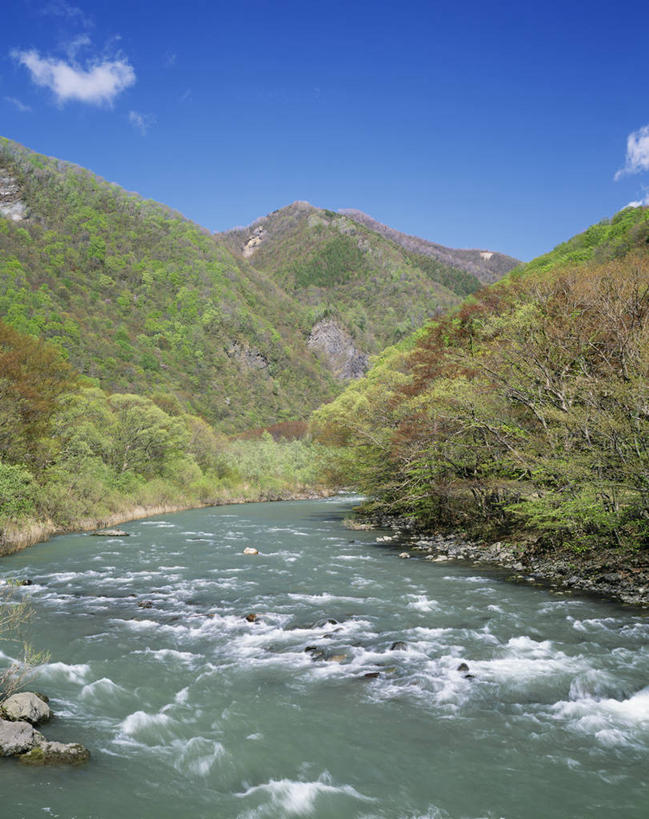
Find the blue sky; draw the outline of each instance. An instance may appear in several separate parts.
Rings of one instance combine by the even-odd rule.
[[[355,207],[394,227],[450,246],[491,248],[528,260],[632,201],[644,201],[649,187],[649,95],[646,76],[649,3],[630,0],[619,8],[603,2],[466,2],[408,0],[340,1],[246,0],[195,2],[11,0],[3,7],[0,37],[0,133],[43,153],[73,161],[130,190],[166,203],[214,231],[241,225],[299,198],[327,208]]]

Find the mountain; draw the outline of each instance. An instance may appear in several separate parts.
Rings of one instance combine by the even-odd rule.
[[[371,356],[409,333],[429,318],[455,305],[482,285],[474,273],[404,246],[354,218],[299,202],[275,212],[247,228],[215,235],[167,207],[127,191],[74,164],[43,156],[7,139],[0,139],[0,317],[16,330],[39,337],[61,349],[75,370],[108,392],[133,393],[176,401],[183,410],[201,415],[227,433],[305,418],[315,407],[339,394],[343,381],[363,375]]]
[[[462,530],[485,541],[506,541],[521,552],[563,549],[574,555],[647,548],[649,532],[649,207],[624,209],[467,299],[459,308],[436,319],[379,357],[366,377],[349,385],[335,401],[317,411],[312,424],[322,440],[341,448],[338,481],[358,487],[371,499],[367,507],[377,515],[406,516],[422,529]]]
[[[110,391],[174,396],[184,408],[200,414],[226,431],[262,426],[287,419],[301,417],[339,390],[331,373],[306,344],[311,327],[304,307],[270,278],[227,250],[207,231],[164,206],[128,192],[75,165],[40,155],[4,138],[0,142],[0,272],[0,316],[19,331],[38,336],[60,347],[77,370]]]
[[[240,259],[248,261],[258,270],[271,274],[278,284],[310,309],[309,314],[317,336],[331,336],[335,327],[347,337],[340,344],[352,342],[360,353],[374,354],[411,332],[429,318],[457,305],[465,296],[478,290],[483,282],[495,280],[519,264],[517,260],[489,251],[456,251],[399,233],[356,211],[336,212],[315,207],[306,202],[295,202],[256,221],[248,227],[233,229],[217,236]],[[326,319],[328,323],[324,329],[320,323]]]
[[[339,212],[399,245],[412,254],[436,259],[446,266],[465,271],[473,275],[483,284],[493,283],[520,264],[519,260],[506,255],[488,250],[474,250],[452,249],[415,236],[402,233],[377,221],[370,216],[360,211],[351,209],[341,209]]]

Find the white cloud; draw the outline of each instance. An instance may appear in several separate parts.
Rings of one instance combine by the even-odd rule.
[[[142,136],[145,136],[150,127],[155,124],[155,116],[148,114],[143,114],[139,112],[131,110],[129,113],[129,121],[135,130],[139,131]]]
[[[615,181],[625,175],[639,173],[645,171],[649,171],[649,123],[628,135],[627,142],[626,160],[624,167],[615,174]]]
[[[15,107],[18,111],[23,112],[31,112],[31,107],[25,104],[20,100],[16,98],[9,96],[5,96],[4,99]]]
[[[649,192],[647,192],[644,197],[640,200],[635,200],[628,203],[624,208],[630,208],[649,207]]]
[[[110,105],[118,94],[136,82],[136,74],[126,58],[107,59],[91,62],[84,68],[73,60],[67,61],[50,57],[41,57],[35,49],[27,51],[13,51],[12,56],[28,69],[35,84],[51,89],[60,104],[72,100],[99,105],[105,103]]]

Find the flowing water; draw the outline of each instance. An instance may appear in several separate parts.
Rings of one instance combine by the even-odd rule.
[[[506,582],[502,573],[459,564],[398,560],[395,546],[377,542],[377,532],[349,532],[341,524],[353,501],[340,499],[249,505],[198,510],[127,524],[128,538],[103,539],[81,534],[61,537],[0,561],[1,575],[32,578],[33,641],[52,655],[29,687],[49,694],[56,718],[43,729],[48,738],[81,742],[91,749],[92,761],[82,768],[27,768],[12,760],[0,760],[0,816],[122,819],[206,817],[425,817],[533,819],[649,816],[649,619],[638,611],[598,600],[560,596],[545,590]],[[242,555],[245,546],[258,547],[260,555]],[[389,650],[396,641],[406,642],[406,650]],[[1,663],[12,653],[5,643]]]

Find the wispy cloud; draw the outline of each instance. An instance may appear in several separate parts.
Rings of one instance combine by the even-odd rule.
[[[16,50],[11,53],[17,61],[28,69],[35,84],[48,88],[53,92],[60,105],[72,100],[97,105],[106,104],[110,105],[118,94],[135,83],[136,79],[135,71],[126,58],[122,57],[112,59],[102,58],[88,63],[83,67],[73,59],[67,61],[51,57],[41,57],[37,50],[22,51]]]
[[[81,34],[66,42],[62,46],[70,61],[74,61],[81,50],[91,45],[91,38],[86,34]]]
[[[624,167],[616,172],[614,179],[617,180],[626,175],[649,171],[649,123],[636,131],[630,133],[627,139],[627,143],[626,158]]]
[[[44,4],[40,11],[44,15],[57,17],[66,19],[68,21],[74,22],[86,28],[91,28],[93,24],[92,20],[79,8],[63,0],[50,0],[50,2]]]
[[[11,104],[19,111],[24,113],[33,111],[29,105],[25,104],[20,100],[16,98],[9,96],[4,96],[5,101]]]
[[[167,51],[164,56],[164,62],[166,67],[171,67],[175,65],[177,58],[177,54],[173,52]]]
[[[143,114],[139,112],[131,110],[129,113],[129,121],[133,128],[138,131],[143,136],[145,136],[151,126],[152,127],[155,123],[155,116],[148,114]]]

